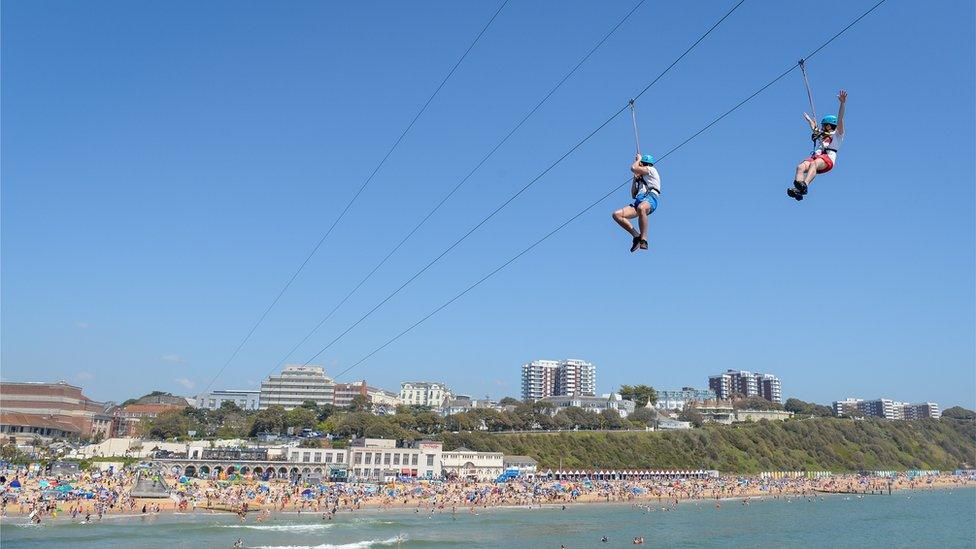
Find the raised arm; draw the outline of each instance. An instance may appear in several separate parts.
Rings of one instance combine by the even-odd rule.
[[[846,90],[841,89],[838,94],[839,105],[838,114],[838,124],[837,133],[843,135],[845,130],[844,117],[845,113],[845,109],[847,94]]]
[[[645,166],[641,166],[641,155],[637,154],[633,163],[631,167],[631,170],[635,175],[640,176],[646,175],[650,173],[650,168]]]

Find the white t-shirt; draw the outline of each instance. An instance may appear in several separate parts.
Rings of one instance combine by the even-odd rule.
[[[818,146],[816,150],[816,154],[825,154],[834,162],[836,162],[837,152],[842,145],[844,140],[844,134],[836,132],[829,136],[822,136],[818,141]]]
[[[652,190],[660,195],[661,189],[661,182],[659,174],[655,167],[649,165],[649,173],[640,177],[637,182],[637,194],[646,194]]]

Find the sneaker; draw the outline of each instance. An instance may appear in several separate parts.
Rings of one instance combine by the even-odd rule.
[[[641,239],[639,242],[639,248],[642,250],[647,250],[648,248],[648,242],[645,240]]]
[[[633,237],[632,247],[630,249],[631,252],[635,252],[640,246],[641,240],[639,236],[635,237]]]
[[[796,190],[802,195],[806,195],[808,192],[808,185],[801,181],[794,181],[793,185]]]
[[[799,201],[803,200],[803,194],[801,194],[801,192],[794,188],[789,188],[787,191],[788,196],[795,199],[795,200]]]

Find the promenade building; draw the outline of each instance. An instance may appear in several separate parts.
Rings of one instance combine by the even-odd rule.
[[[200,395],[196,399],[196,407],[204,409],[213,410],[219,409],[224,402],[232,402],[243,410],[252,411],[259,409],[260,390],[214,390]]]
[[[23,414],[33,417],[8,416],[8,428],[21,427],[32,429],[49,429],[54,438],[59,438],[65,433],[84,438],[107,438],[115,435],[117,425],[113,412],[115,404],[95,401],[84,395],[81,388],[71,385],[64,381],[54,383],[32,382],[0,382],[0,412],[9,412]],[[19,422],[23,425],[13,425]]]
[[[443,407],[446,401],[450,400],[453,395],[452,391],[446,387],[443,383],[437,382],[427,382],[420,381],[416,382],[402,382],[398,402],[400,404],[410,406],[424,406],[437,409]]]
[[[714,375],[709,377],[709,389],[713,390],[718,399],[729,400],[736,396],[747,397],[761,397],[774,403],[782,403],[781,381],[773,374],[754,373],[747,371],[738,371],[730,369],[721,374]]]
[[[300,407],[304,401],[311,401],[320,406],[328,404],[333,406],[335,384],[334,380],[326,375],[323,366],[312,366],[286,365],[279,376],[269,376],[261,385],[259,404],[259,408],[263,410],[275,405],[281,406],[288,410]]]
[[[572,359],[558,361],[548,360],[536,360],[522,365],[521,372],[522,399],[526,401],[534,401],[553,396],[596,396],[596,367],[591,363],[582,360]]]
[[[446,478],[486,482],[496,480],[504,470],[504,455],[500,452],[478,452],[461,446],[455,450],[442,452],[441,459],[442,475]]]
[[[684,387],[679,390],[664,390],[658,391],[658,399],[654,407],[663,410],[682,410],[688,404],[693,404],[716,400],[718,398],[716,392],[712,389],[698,389],[690,387]]]
[[[401,477],[434,479],[442,477],[442,443],[437,441],[421,441],[410,443],[405,442],[398,447],[396,440],[360,438],[352,441],[348,450],[350,471],[352,478],[363,481],[386,482]]]

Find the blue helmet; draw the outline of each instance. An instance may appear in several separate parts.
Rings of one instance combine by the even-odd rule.
[[[826,117],[825,115],[821,121],[821,124],[830,124],[836,127],[838,124],[838,119],[836,115],[827,115]]]
[[[647,154],[641,156],[641,162],[645,164],[649,164],[653,165],[655,162],[655,158],[651,155]]]

